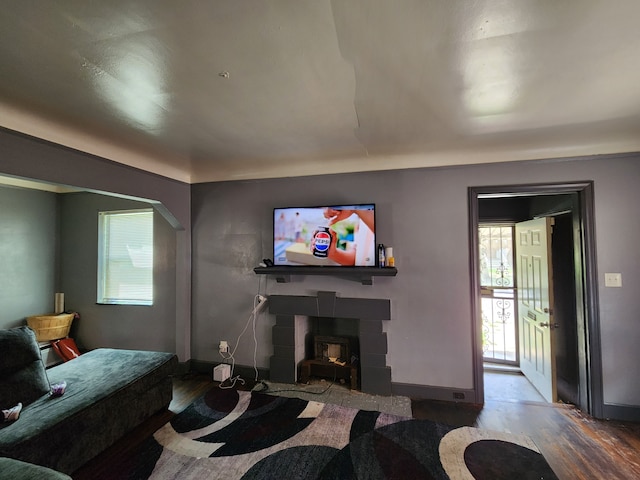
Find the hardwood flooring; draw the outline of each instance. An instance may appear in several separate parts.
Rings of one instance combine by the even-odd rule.
[[[482,408],[461,404],[417,400],[412,402],[413,418],[434,420],[457,426],[474,426],[485,429],[527,435],[534,441],[560,480],[593,480],[597,479],[636,480],[640,477],[640,424],[597,420],[583,414],[574,407],[568,405],[521,401],[508,401],[488,400]]]
[[[465,404],[419,400],[412,400],[412,409],[414,418],[437,421],[456,426],[476,426],[481,428],[527,435],[533,439],[560,480],[592,480],[596,479],[623,480],[640,478],[640,423],[595,420],[568,405],[527,401],[501,400],[489,399],[482,408]],[[212,387],[213,383],[207,375],[189,374],[174,379],[174,397],[169,411],[161,413],[150,419],[118,443],[73,474],[74,480],[96,480],[109,478],[105,472],[115,462],[170,419],[172,415],[181,411],[195,399]]]

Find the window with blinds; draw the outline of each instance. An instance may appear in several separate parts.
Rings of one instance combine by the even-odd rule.
[[[134,210],[99,212],[98,271],[98,295],[97,302],[103,304],[142,305],[153,305],[153,209],[138,209]]]

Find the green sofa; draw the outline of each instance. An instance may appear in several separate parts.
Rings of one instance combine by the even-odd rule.
[[[89,460],[113,444],[131,430],[156,413],[168,407],[172,397],[172,375],[177,372],[178,360],[173,353],[110,349],[95,349],[70,361],[45,370],[34,334],[28,327],[0,330],[0,408],[5,409],[21,401],[24,406],[18,421],[11,423],[0,423],[0,457],[6,457],[50,468],[70,475]],[[50,384],[67,381],[66,393],[59,397],[49,396]]]
[[[64,474],[48,468],[28,463],[13,459],[0,457],[0,480],[71,480],[70,476]]]

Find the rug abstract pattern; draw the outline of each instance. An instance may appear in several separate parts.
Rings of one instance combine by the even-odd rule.
[[[160,479],[471,479],[557,479],[533,443],[527,438],[469,428],[456,428],[438,423],[302,400],[241,391],[214,388],[166,424],[142,445],[136,453],[116,467],[113,478]]]

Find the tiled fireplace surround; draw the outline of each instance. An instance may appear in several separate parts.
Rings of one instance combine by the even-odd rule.
[[[360,362],[359,369],[361,392],[380,395],[391,395],[391,369],[386,364],[387,336],[382,327],[382,322],[390,320],[390,299],[340,298],[335,292],[319,291],[316,296],[280,295],[269,295],[269,312],[277,317],[272,331],[274,355],[270,358],[270,379],[275,382],[288,383],[295,383],[298,379],[300,363],[305,359],[305,338],[310,332],[309,317],[351,319],[358,322],[358,333],[360,348]]]

